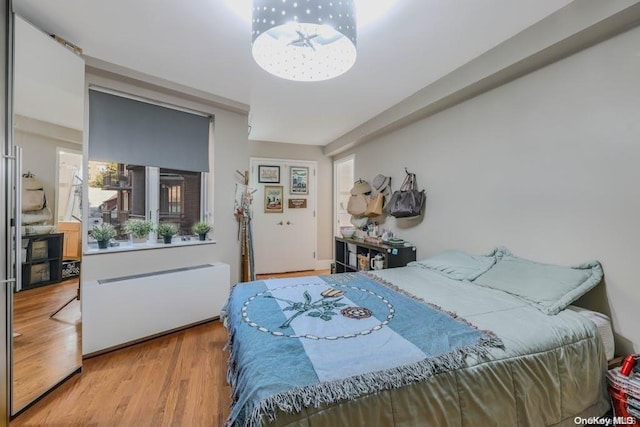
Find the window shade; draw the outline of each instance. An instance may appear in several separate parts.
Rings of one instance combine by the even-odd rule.
[[[187,171],[202,172],[209,172],[209,132],[210,118],[94,90],[89,91],[89,160],[113,162],[168,168]]]

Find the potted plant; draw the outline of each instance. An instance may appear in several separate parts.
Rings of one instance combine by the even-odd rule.
[[[211,225],[205,221],[200,221],[193,225],[192,231],[199,236],[199,240],[203,241],[206,240],[206,236],[208,232],[212,229]]]
[[[125,227],[125,232],[131,234],[132,239],[134,243],[138,243],[146,241],[150,232],[154,230],[154,222],[147,220],[135,219],[131,219],[126,222]]]
[[[176,227],[172,224],[167,223],[163,223],[158,225],[157,230],[156,230],[159,236],[160,236],[164,239],[164,243],[166,244],[170,244],[172,240],[172,236],[176,234],[178,232],[177,231]]]
[[[92,228],[91,233],[92,237],[97,240],[99,249],[106,249],[108,246],[109,240],[115,237],[117,233],[115,229],[110,223],[104,223],[100,225],[96,225]]]

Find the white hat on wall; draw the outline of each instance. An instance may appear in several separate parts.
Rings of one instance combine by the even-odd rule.
[[[379,174],[374,177],[374,178],[372,182],[373,183],[373,187],[376,191],[381,192],[389,186],[390,182],[390,177],[382,175],[383,174]]]

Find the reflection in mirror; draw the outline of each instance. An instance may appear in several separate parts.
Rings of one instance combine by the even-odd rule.
[[[15,15],[14,36],[14,144],[22,148],[22,241],[21,262],[22,280],[16,287],[13,304],[12,403],[12,414],[15,414],[80,368],[82,360],[81,349],[80,277],[81,253],[82,137],[84,106],[84,62],[80,57],[19,17]]]

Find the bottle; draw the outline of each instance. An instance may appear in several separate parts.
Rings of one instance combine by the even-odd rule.
[[[622,364],[622,366],[620,370],[620,373],[625,376],[629,376],[633,369],[636,362],[634,355],[628,355],[624,360]]]

